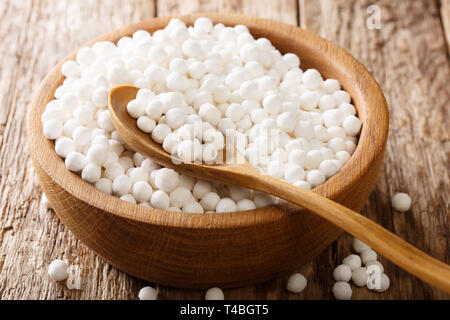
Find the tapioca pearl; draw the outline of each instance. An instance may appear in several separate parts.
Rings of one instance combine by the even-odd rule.
[[[251,62],[247,62],[244,66],[244,72],[246,72],[247,73],[249,78],[252,79],[259,78],[263,76],[264,76],[265,71],[263,66],[257,61],[249,61]]]
[[[343,163],[345,163],[350,159],[351,155],[346,151],[339,151],[335,153],[335,158]]]
[[[127,174],[129,177],[132,183],[134,183],[140,181],[148,181],[149,175],[148,171],[143,168],[137,167],[132,167],[127,170]]]
[[[166,114],[166,122],[168,126],[172,129],[177,129],[183,125],[185,123],[186,119],[186,112],[183,110],[178,108],[174,108],[169,110],[168,110]]]
[[[273,196],[265,193],[254,191],[253,201],[254,201],[256,207],[259,208],[264,207],[275,204],[276,198]]]
[[[225,114],[225,116],[235,122],[239,121],[244,115],[245,113],[245,109],[240,104],[236,103],[231,103],[227,108]]]
[[[337,152],[345,150],[346,146],[345,147],[345,142],[342,138],[336,137],[338,138],[333,138],[328,141],[328,147],[337,153]]]
[[[149,80],[151,84],[155,84],[165,82],[169,71],[163,67],[152,64],[152,65],[148,66],[144,71],[144,75],[147,80]]]
[[[348,266],[352,269],[350,270],[354,270],[360,267],[361,267],[361,259],[359,255],[352,254],[343,259],[343,264],[349,265]]]
[[[251,112],[251,119],[253,122],[253,123],[257,124],[261,123],[265,118],[266,120],[268,116],[268,112],[264,109],[256,109]]]
[[[320,150],[311,150],[306,153],[306,158],[305,167],[309,170],[317,169],[322,161],[324,159]]]
[[[89,163],[82,169],[82,173],[81,175],[82,179],[87,181],[91,183],[95,183],[96,182],[100,179],[101,175],[101,167],[93,163]]]
[[[341,88],[339,81],[334,79],[326,79],[322,84],[322,89],[328,94],[332,94],[337,91],[339,91]]]
[[[310,140],[311,139],[314,137],[314,132],[312,123],[309,121],[298,121],[298,122],[294,130],[294,134],[296,138],[305,138]]]
[[[157,45],[153,45],[148,52],[148,60],[155,64],[162,64],[168,61],[168,57],[166,52],[163,47]]]
[[[163,168],[158,171],[158,173],[155,178],[155,183],[156,187],[165,192],[168,193],[172,191],[178,186],[179,178],[179,173],[172,169],[164,168]]]
[[[265,110],[269,113],[274,114],[278,114],[281,109],[282,101],[280,97],[278,95],[274,94],[270,94],[264,98],[262,105]]]
[[[290,112],[295,114],[296,115],[299,108],[300,107],[291,101],[286,101],[282,103],[282,107],[280,112]]]
[[[336,138],[340,138],[344,139],[346,135],[346,133],[345,131],[342,127],[338,126],[332,126],[327,129],[328,137],[329,139]]]
[[[294,149],[289,153],[288,158],[289,163],[305,166],[308,158],[307,157],[307,152],[303,150],[299,149]]]
[[[300,64],[300,60],[298,56],[292,53],[287,53],[283,55],[282,60],[286,66],[289,70],[297,68],[299,68]]]
[[[277,124],[279,128],[285,132],[289,133],[293,131],[297,125],[296,116],[293,112],[285,112],[283,113],[277,117]]]
[[[212,187],[210,183],[206,181],[200,180],[198,180],[194,185],[192,192],[194,196],[198,199],[202,199],[207,193],[211,191]]]
[[[353,154],[356,149],[357,146],[356,145],[353,141],[345,141],[346,150],[349,154]]]
[[[325,182],[325,175],[319,170],[312,170],[308,172],[307,173],[306,178],[307,176],[307,182],[313,187],[317,186]]]
[[[304,84],[308,89],[313,90],[320,88],[323,82],[322,76],[320,74],[317,70],[313,69],[309,69],[305,71],[304,72],[302,76],[302,80]]]
[[[326,129],[323,125],[314,125],[313,127],[314,135],[315,139],[318,139],[322,141],[326,141],[329,139],[329,135],[327,127]]]
[[[200,202],[200,205],[207,211],[211,210],[211,211],[216,209],[217,205],[221,199],[221,198],[217,193],[213,192],[207,192],[203,197]]]
[[[200,214],[204,213],[204,209],[203,208],[199,203],[194,201],[195,202],[190,202],[190,203],[183,206],[182,211],[188,213]]]
[[[150,201],[152,207],[159,209],[165,210],[169,208],[170,200],[169,201],[169,196],[164,191],[160,190],[157,190],[152,193]]]
[[[67,137],[60,137],[56,139],[55,144],[55,150],[58,155],[64,158],[66,158],[68,154],[75,151],[75,145],[72,139]]]
[[[202,104],[199,110],[199,114],[203,121],[206,121],[213,125],[217,125],[221,118],[221,114],[220,112],[213,104],[209,103],[205,103],[203,104]]]
[[[194,186],[196,182],[196,179],[192,177],[186,175],[180,174],[179,179],[179,187],[183,187],[191,191],[192,191]]]
[[[123,167],[119,162],[115,162],[105,167],[105,173],[104,171],[105,177],[106,177],[111,180],[113,180],[119,176],[123,175],[125,173],[125,169]]]
[[[214,99],[217,103],[222,103],[226,102],[229,98],[231,93],[228,87],[227,87],[223,85],[218,85],[213,88],[212,92]]]
[[[253,201],[249,199],[242,199],[238,201],[236,205],[236,211],[246,211],[256,209],[256,207]]]
[[[169,90],[174,91],[180,91],[182,92],[187,90],[189,85],[188,80],[184,75],[179,72],[175,71],[176,72],[172,72],[167,76],[166,81],[166,85]]]
[[[118,141],[113,139],[111,139],[108,141],[109,145],[109,151],[116,153],[119,157],[124,150],[124,146]]]
[[[214,144],[212,143],[209,143],[202,145],[202,161],[207,164],[211,164],[215,162],[218,156],[218,150]]]
[[[183,54],[187,56],[188,57],[200,60],[203,58],[203,52],[201,47],[198,41],[192,39],[188,39],[183,42],[183,43],[181,47]]]
[[[275,178],[280,179],[283,177],[284,173],[284,165],[282,162],[278,161],[270,161],[267,168],[267,171],[269,175]]]
[[[149,158],[147,158],[147,157],[138,152],[135,152],[133,156],[133,160],[134,164],[136,167],[140,167],[143,161]]]
[[[216,212],[219,213],[233,212],[237,210],[237,206],[235,202],[230,198],[222,198],[217,204],[216,208]]]
[[[411,198],[408,194],[404,193],[398,193],[396,194],[395,194],[391,201],[392,207],[396,210],[400,212],[405,212],[409,210],[410,210],[412,202]]]
[[[323,112],[322,117],[326,127],[339,126],[341,126],[344,116],[343,112],[341,110],[337,109],[333,109]]]
[[[324,174],[326,178],[328,178],[336,174],[338,170],[338,168],[335,163],[331,160],[325,160],[321,162],[319,166],[319,170]]]
[[[80,74],[79,66],[78,65],[75,61],[70,60],[65,62],[64,63],[61,67],[61,73],[66,77],[78,77]]]
[[[334,153],[332,149],[325,147],[323,147],[318,150],[322,153],[322,156],[323,160],[333,160],[334,158]]]
[[[176,153],[178,146],[181,142],[182,141],[178,133],[176,133],[173,132],[166,136],[162,145],[163,149],[167,152],[171,154],[172,154]]]
[[[361,121],[356,117],[352,115],[347,117],[343,120],[343,128],[348,135],[356,135],[360,132],[361,128]]]
[[[249,115],[245,114],[242,119],[239,120],[236,124],[236,125],[240,132],[245,132],[251,128],[253,123],[252,122]]]
[[[83,126],[78,126],[80,127],[75,128],[73,132],[73,139],[76,146],[86,146],[91,140],[91,133],[89,129]]]
[[[331,95],[324,95],[320,97],[319,102],[319,108],[324,111],[332,109],[336,107],[336,102],[333,96]]]
[[[352,247],[354,251],[360,254],[361,253],[366,250],[372,249],[369,246],[360,240],[356,238],[354,238],[352,243]]]
[[[103,107],[107,106],[108,102],[108,99],[109,89],[105,87],[99,87],[95,89],[92,94],[92,101],[95,106],[99,107]]]
[[[121,64],[114,64],[107,68],[107,78],[109,82],[112,86],[124,85],[128,83],[129,79],[128,71],[127,70],[125,66]]]
[[[127,171],[134,166],[132,158],[129,157],[124,155],[124,156],[119,157],[119,162],[124,169],[125,172],[129,172]]]
[[[340,90],[333,93],[333,96],[337,104],[338,105],[342,105],[340,104],[346,103],[350,104],[351,100],[351,98],[349,94],[346,91]]]
[[[266,75],[258,79],[258,86],[260,91],[262,92],[266,92],[274,90],[276,90],[278,83],[277,79],[275,77],[268,75]]]
[[[172,28],[169,35],[172,40],[177,43],[180,44],[187,40],[189,37],[189,33],[187,28],[183,25],[177,25]]]
[[[162,102],[156,99],[154,100],[153,100],[146,106],[145,107],[145,114],[152,119],[156,121],[157,120],[159,120],[162,115],[164,108]]]
[[[145,111],[145,105],[144,101],[136,99],[132,100],[127,104],[127,111],[130,116],[136,119],[144,115]]]
[[[88,160],[92,163],[101,166],[105,163],[108,158],[109,147],[109,143],[107,141],[106,143],[99,144],[101,143],[92,144],[89,148],[86,155]]]
[[[333,285],[332,292],[334,296],[337,300],[350,300],[352,295],[352,290],[350,286],[347,282],[338,281]]]
[[[272,160],[279,161],[285,163],[288,161],[288,154],[285,149],[281,148],[278,148],[272,153],[271,158]]]
[[[302,180],[305,178],[305,173],[302,166],[294,164],[290,164],[292,165],[288,165],[284,173],[284,180],[290,183],[293,183],[297,181]]]
[[[292,152],[294,150],[298,149],[306,151],[310,150],[310,145],[308,140],[304,138],[297,138],[293,140],[291,140],[286,144],[285,148],[288,153]]]
[[[250,189],[245,188],[237,186],[231,185],[226,185],[228,186],[224,186],[228,189],[228,193],[230,198],[237,203],[239,201],[245,198],[251,198],[252,194]]]
[[[140,116],[137,121],[137,127],[142,131],[146,133],[151,133],[156,126],[156,121],[151,118],[147,116]]]
[[[298,180],[300,181],[296,181],[292,184],[296,187],[303,188],[301,189],[307,190],[311,190],[311,185],[307,182],[303,180]]]
[[[151,137],[154,141],[160,144],[162,144],[165,138],[172,132],[171,128],[167,125],[162,123],[157,124],[153,130],[152,129]]]
[[[366,250],[365,250],[360,254],[362,263],[365,264],[370,261],[377,260],[377,254],[374,250],[370,249]]]
[[[271,138],[266,136],[259,136],[255,139],[254,144],[258,151],[260,155],[271,155],[275,148],[275,146]]]
[[[67,168],[71,171],[78,172],[82,170],[87,163],[87,161],[86,157],[82,154],[74,151],[75,152],[71,152],[66,156],[65,160],[65,164]]]
[[[177,154],[181,160],[187,163],[196,161],[201,160],[202,154],[202,146],[198,139],[193,139],[195,140],[185,140],[178,144],[177,150]]]
[[[44,136],[48,139],[55,139],[61,136],[63,132],[63,126],[58,120],[54,119],[50,119],[43,123],[43,128]]]
[[[95,183],[95,187],[101,191],[107,194],[111,194],[112,192],[112,182],[110,179],[106,178],[101,178]]]
[[[356,115],[356,110],[354,106],[352,104],[348,103],[343,103],[339,105],[338,110],[339,110],[343,113],[345,117],[347,116]]]

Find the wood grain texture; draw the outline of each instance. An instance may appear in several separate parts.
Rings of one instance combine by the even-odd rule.
[[[436,1],[376,1],[381,11],[381,29],[367,30],[366,19],[370,16],[366,10],[373,1],[304,1],[300,2],[302,27],[312,30],[348,50],[370,70],[380,84],[387,99],[390,112],[390,134],[383,169],[375,190],[362,212],[367,216],[380,223],[420,249],[445,262],[450,261],[449,218],[450,191],[449,170],[449,134],[450,121],[448,103],[450,96],[450,76],[447,50]],[[382,295],[362,294],[360,288],[354,291],[355,298],[442,299],[448,299],[448,296],[387,263],[387,274],[392,278],[390,291]],[[409,193],[413,200],[412,210],[404,214],[395,213],[390,206],[390,199],[395,193],[401,191]],[[335,258],[336,264],[348,253],[349,239],[343,237],[342,241],[338,241],[323,255]]]
[[[195,0],[184,1],[174,0],[159,0],[157,3],[157,8],[156,12],[157,16],[165,16],[185,14],[200,12],[212,12],[225,13],[230,12],[277,20],[289,24],[298,25],[298,3],[294,0],[279,0],[275,1],[271,0],[217,0],[213,1]]]
[[[67,9],[74,1],[26,1],[4,0],[0,2],[0,34],[2,41],[0,47],[0,156],[0,299],[136,299],[138,290],[146,283],[129,276],[106,263],[77,241],[50,211],[39,207],[40,190],[26,150],[25,137],[25,115],[32,96],[41,80],[54,64],[75,48],[90,39],[115,28],[154,16],[155,2],[143,0],[78,1],[83,17],[83,32],[67,28]],[[388,150],[382,175],[369,203],[364,208],[365,214],[436,257],[449,262],[449,201],[448,156],[450,152],[448,138],[448,113],[444,104],[448,101],[448,63],[443,47],[444,39],[434,1],[419,0],[411,12],[409,0],[383,2],[381,6],[384,30],[369,32],[365,27],[367,0],[356,6],[354,1],[337,1],[337,6],[326,4],[332,1],[302,1],[300,11],[312,15],[306,24],[313,32],[320,32],[321,27],[314,23],[314,19],[328,25],[329,31],[321,34],[347,49],[374,72],[388,98],[391,114],[395,109],[396,117],[392,119]],[[350,251],[352,237],[344,235],[313,261],[298,270],[308,278],[308,287],[300,294],[291,294],[284,289],[288,275],[254,286],[225,290],[226,299],[331,299],[332,271]],[[267,1],[263,7],[260,1],[160,1],[156,3],[157,15],[181,14],[191,2],[196,4],[192,11],[220,10],[230,2],[237,4],[228,10],[269,17],[294,24],[297,20],[297,0],[287,1],[285,7],[280,8],[277,1]],[[385,267],[391,279],[391,289],[381,295],[362,288],[353,288],[353,299],[450,299],[447,295],[426,285],[387,263]],[[54,258],[64,258],[80,266],[83,282],[82,291],[70,291],[50,281],[46,275],[48,263]],[[398,190],[407,190],[414,199],[413,211],[403,214],[391,212],[389,201],[391,195]],[[160,299],[203,298],[204,291],[160,287]],[[162,12],[167,3],[172,3],[169,10]],[[442,4],[448,4],[448,0],[442,0]]]
[[[440,0],[440,11],[441,19],[445,35],[446,36],[447,46],[450,52],[450,0]]]

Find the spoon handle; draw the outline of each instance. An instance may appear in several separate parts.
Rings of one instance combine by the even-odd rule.
[[[318,215],[354,236],[368,245],[387,259],[408,272],[422,280],[450,294],[450,266],[426,254],[374,222],[358,213],[316,193],[299,188],[290,184],[267,175],[255,174],[250,179],[252,184],[251,188],[276,196],[296,204]]]

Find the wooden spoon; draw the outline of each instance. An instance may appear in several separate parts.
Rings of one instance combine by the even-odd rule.
[[[142,154],[152,158],[155,162],[183,173],[198,178],[241,186],[276,196],[301,206],[325,219],[359,239],[389,260],[405,270],[426,282],[445,291],[450,294],[450,266],[426,254],[364,216],[316,193],[299,188],[281,180],[262,174],[258,170],[247,163],[213,165],[190,163],[174,164],[173,159],[170,154],[163,150],[161,145],[153,141],[149,135],[139,130],[136,125],[136,120],[129,116],[126,109],[128,102],[136,97],[138,88],[129,86],[119,86],[111,90],[109,96],[109,109],[112,115],[113,123],[121,136],[130,147]]]

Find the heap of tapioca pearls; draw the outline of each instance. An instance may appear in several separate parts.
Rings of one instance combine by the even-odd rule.
[[[65,62],[60,70],[67,78],[55,93],[55,100],[50,102],[42,116],[44,134],[47,138],[55,140],[55,151],[63,158],[68,169],[80,173],[81,177],[102,191],[130,202],[166,210],[196,213],[248,210],[272,204],[276,201],[274,197],[245,189],[193,179],[157,165],[147,158],[129,149],[113,126],[107,107],[107,98],[110,88],[127,83],[143,89],[137,100],[130,105],[129,111],[140,118],[138,126],[152,134],[153,138],[162,142],[167,138],[166,149],[175,149],[178,138],[190,137],[189,121],[201,120],[206,129],[201,137],[202,153],[212,158],[221,145],[222,130],[231,129],[246,136],[245,153],[251,163],[267,173],[309,190],[336,173],[349,158],[355,149],[360,125],[355,109],[350,103],[350,95],[341,89],[338,81],[330,79],[324,81],[316,69],[301,71],[299,58],[293,54],[282,55],[266,38],[253,39],[246,26],[226,27],[220,24],[214,25],[208,18],[199,18],[193,27],[186,27],[182,21],[173,18],[165,29],[157,31],[152,35],[142,29],[129,37],[123,37],[116,45],[110,42],[100,42],[79,51],[76,60]],[[189,152],[191,144],[198,145],[200,141],[185,139],[178,144],[180,156],[192,157]],[[268,132],[279,138],[280,146],[274,144]]]

